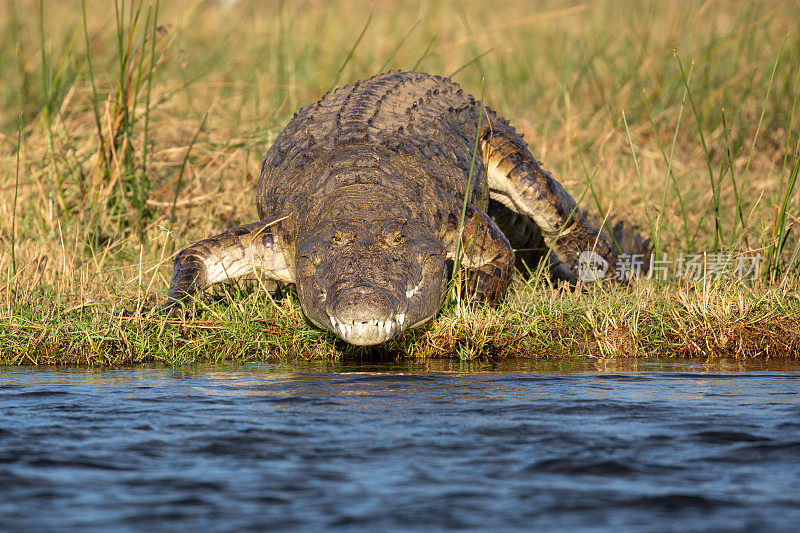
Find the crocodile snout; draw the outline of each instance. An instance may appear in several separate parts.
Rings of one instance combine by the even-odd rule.
[[[396,336],[405,329],[405,302],[401,303],[388,292],[377,287],[361,285],[344,289],[333,298],[326,310],[333,332],[342,339],[352,344],[365,346],[382,343]]]

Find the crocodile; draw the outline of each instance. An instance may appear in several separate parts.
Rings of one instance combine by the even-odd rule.
[[[295,285],[304,315],[314,324],[355,345],[378,345],[432,319],[444,302],[453,261],[469,267],[461,295],[492,304],[502,298],[510,283],[516,260],[543,261],[555,277],[572,282],[616,279],[618,253],[607,235],[589,223],[571,195],[543,169],[510,123],[448,78],[417,72],[391,71],[330,91],[315,103],[298,111],[266,152],[256,190],[257,222],[241,225],[188,246],[176,254],[166,307],[171,312],[179,311],[206,286],[257,271],[264,278]]]

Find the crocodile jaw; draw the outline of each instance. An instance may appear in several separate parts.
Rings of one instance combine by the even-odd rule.
[[[370,346],[384,343],[400,335],[406,330],[420,325],[431,319],[441,305],[446,284],[446,278],[443,271],[438,283],[427,283],[427,291],[423,290],[423,281],[401,293],[393,296],[381,290],[366,286],[352,287],[344,294],[329,301],[329,293],[325,291],[318,292],[318,303],[304,310],[308,318],[319,327],[330,331],[342,340],[357,346]],[[373,305],[358,305],[370,300]],[[324,315],[316,312],[324,308]],[[382,300],[384,305],[375,305]]]
[[[372,284],[360,284],[355,286],[350,286],[342,290],[335,290],[325,308],[325,315],[327,319],[326,327],[343,340],[354,345],[365,346],[383,343],[401,334],[406,328],[406,316],[413,298],[407,295],[414,291],[407,291],[405,297],[388,287],[378,287]]]
[[[367,346],[379,344],[387,341],[401,333],[405,328],[405,313],[400,313],[384,320],[371,319],[366,321],[350,320],[339,320],[332,315],[329,316],[332,331],[339,337],[349,343],[361,346]]]

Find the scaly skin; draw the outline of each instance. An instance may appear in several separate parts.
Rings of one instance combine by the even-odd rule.
[[[581,254],[590,250],[613,276],[617,257],[605,236],[589,225],[570,195],[538,165],[520,136],[491,110],[486,109],[478,132],[480,104],[450,80],[422,73],[389,72],[330,92],[315,104],[299,110],[266,153],[255,198],[260,222],[241,226],[187,247],[177,255],[167,306],[176,309],[209,284],[260,269],[263,276],[295,284],[306,316],[315,324],[356,345],[380,344],[433,317],[443,302],[447,281],[446,261],[460,251],[461,263],[470,267],[472,274],[466,285],[468,296],[490,303],[502,298],[512,278],[515,247],[528,249],[526,260],[539,260],[546,256],[555,274],[574,281],[581,277]],[[476,135],[481,140],[470,182],[470,164]],[[459,234],[458,226],[465,195],[468,202],[463,231]]]

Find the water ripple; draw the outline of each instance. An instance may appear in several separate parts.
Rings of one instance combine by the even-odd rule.
[[[718,374],[689,371],[552,374],[364,373],[324,374],[264,365],[244,370],[153,370],[94,372],[4,370],[0,378],[0,530],[266,530],[533,530],[788,530],[800,521],[800,462],[798,373],[782,372]]]

